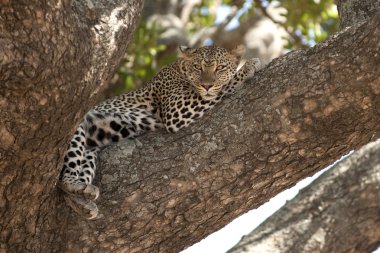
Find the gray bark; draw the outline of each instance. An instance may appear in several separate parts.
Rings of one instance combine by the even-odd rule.
[[[380,244],[380,196],[379,192],[380,178],[380,139],[363,147],[320,176],[317,180],[303,190],[293,199],[238,243],[227,253],[250,253],[269,252],[274,253],[279,252],[283,253],[292,252],[324,252],[328,253],[351,252],[373,252]]]
[[[64,252],[67,234],[64,221],[66,216],[60,211],[64,203],[62,197],[58,195],[55,187],[58,174],[61,167],[63,154],[76,127],[87,110],[92,107],[112,76],[119,61],[132,37],[142,6],[142,0],[124,1],[39,1],[26,1],[1,1],[0,6],[0,252]]]
[[[380,180],[379,170],[380,162],[380,142],[379,140],[360,149],[353,155],[338,164],[325,173],[252,232],[245,237],[228,252],[230,253],[237,252],[242,253],[265,252],[372,252],[380,243],[380,211],[380,197],[378,191]],[[353,1],[337,1],[338,8],[341,20],[341,29],[350,26],[358,26],[367,19],[374,16],[374,10],[380,10],[380,1]]]
[[[260,205],[278,193],[336,160],[342,155],[367,143],[379,132],[380,106],[379,57],[380,15],[357,27],[353,27],[310,49],[293,52],[272,62],[235,95],[225,101],[197,123],[174,136],[163,131],[142,136],[136,141],[110,147],[102,153],[96,185],[100,186],[101,194],[98,205],[103,217],[95,221],[85,221],[74,214],[67,218],[69,235],[66,246],[72,251],[81,249],[123,252],[177,252],[223,226],[237,216]],[[61,212],[65,214],[70,210],[65,209]]]
[[[0,7],[2,34],[0,41],[2,52],[0,75],[0,137],[0,174],[0,250],[9,252],[177,252],[219,228],[240,214],[261,204],[277,193],[335,160],[338,156],[367,142],[379,131],[379,52],[379,16],[357,28],[352,28],[313,49],[294,52],[273,62],[236,95],[228,99],[196,124],[176,135],[160,132],[148,134],[136,141],[108,148],[102,155],[97,183],[103,191],[98,203],[103,217],[95,221],[83,220],[65,206],[62,196],[55,186],[64,151],[71,136],[86,110],[92,106],[107,83],[129,40],[141,8],[141,1],[115,2],[69,2],[8,1]]]
[[[348,26],[354,26],[358,25],[363,22],[368,18],[373,17],[380,9],[380,0],[335,0],[337,5],[340,19],[340,30]]]

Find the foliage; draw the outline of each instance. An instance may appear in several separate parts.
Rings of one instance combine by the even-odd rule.
[[[120,81],[121,79],[123,84],[117,93],[121,93],[135,88],[140,87],[152,78],[162,66],[159,61],[157,56],[159,52],[165,51],[165,45],[157,44],[161,29],[154,24],[148,26],[146,22],[140,22],[139,26],[134,36],[133,42],[129,48],[120,65],[118,71],[118,77]]]
[[[225,0],[221,1],[213,0],[202,0],[200,4],[194,6],[188,20],[184,26],[185,32],[189,39],[202,29],[216,25],[218,7],[229,8],[233,5],[237,10],[235,18],[237,21],[242,22],[248,17],[254,15],[256,11],[260,10],[274,22],[280,24],[289,33],[287,49],[292,49],[311,46],[326,39],[329,35],[338,30],[338,16],[333,0],[253,0]],[[119,87],[118,93],[138,87],[140,87],[152,78],[157,71],[165,65],[174,60],[175,56],[163,53],[167,50],[165,45],[158,45],[157,42],[164,29],[154,23],[153,24],[143,20],[139,25],[132,44],[121,63],[118,72],[118,82],[123,84]],[[286,9],[286,13],[283,15],[285,21],[277,21],[266,12],[266,8],[271,4]]]
[[[215,8],[217,0],[212,0],[208,1],[206,0],[202,0],[200,5],[195,7],[193,10],[192,14],[189,18],[190,23],[189,21],[186,25],[186,28],[189,34],[194,34],[203,28],[206,27],[212,26],[215,22],[216,18],[216,13]]]
[[[285,15],[286,20],[284,26],[287,30],[299,36],[303,45],[311,46],[319,42],[326,40],[327,37],[338,30],[338,14],[333,0],[311,0],[307,1],[301,0],[285,0],[279,1],[269,0],[268,3],[274,2],[288,11]],[[293,40],[289,40],[288,48],[291,49],[296,46]]]

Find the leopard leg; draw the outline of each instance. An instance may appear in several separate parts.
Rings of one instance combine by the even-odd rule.
[[[95,174],[95,170],[96,150],[94,149],[90,150],[86,149],[85,140],[86,133],[85,130],[86,126],[83,122],[78,128],[73,137],[66,152],[64,159],[64,164],[60,176],[59,187],[67,193],[82,196],[86,198],[94,200],[98,198],[99,194],[99,189],[95,186],[91,184]]]
[[[101,148],[122,140],[128,138],[133,138],[145,131],[149,130],[153,130],[159,125],[156,119],[150,114],[142,111],[135,115],[131,114],[109,113],[98,111],[90,111],[86,115],[84,120],[75,133],[66,152],[64,159],[64,164],[60,178],[60,185],[63,190],[70,194],[80,195],[93,200],[97,198],[99,194],[98,188],[92,184],[95,174],[97,153]]]
[[[69,194],[65,198],[68,205],[83,216],[89,219],[95,218],[98,213],[97,205],[92,201],[99,197],[99,189],[91,183],[95,177],[97,153],[101,148],[127,138],[132,138],[148,130],[153,130],[161,126],[160,121],[155,118],[150,112],[136,109],[133,114],[124,113],[110,113],[99,111],[91,111],[87,113],[84,120],[74,135],[67,151],[65,155],[64,166],[61,172],[59,185],[62,190]]]

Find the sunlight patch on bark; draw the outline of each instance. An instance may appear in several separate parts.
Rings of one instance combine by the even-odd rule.
[[[109,18],[108,19],[108,26],[111,31],[111,36],[109,45],[112,50],[112,51],[117,48],[117,43],[115,43],[116,34],[118,33],[121,28],[122,27],[126,27],[126,25],[124,25],[129,23],[129,19],[127,15],[124,16],[126,17],[120,18],[121,14],[122,11],[127,9],[127,7],[125,6],[120,6],[122,7],[115,8],[111,13]]]

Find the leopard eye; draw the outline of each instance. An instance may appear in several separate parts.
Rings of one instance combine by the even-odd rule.
[[[220,71],[225,70],[227,66],[225,65],[219,65],[216,69],[216,71]]]
[[[193,68],[195,68],[197,70],[201,70],[201,65],[196,63],[195,63],[193,64]]]

